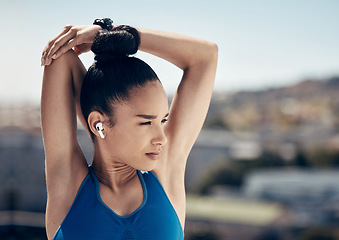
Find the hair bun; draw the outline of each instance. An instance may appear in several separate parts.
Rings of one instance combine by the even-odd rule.
[[[100,61],[109,61],[118,58],[123,58],[128,56],[137,52],[140,42],[140,37],[138,31],[134,28],[126,25],[122,25],[114,28],[112,31],[104,30],[100,30],[96,36],[91,49],[95,55],[95,60]]]
[[[100,54],[96,54],[94,58],[97,61],[106,62],[111,61],[117,59],[128,58],[128,56],[124,55],[119,55],[108,53],[98,53]]]

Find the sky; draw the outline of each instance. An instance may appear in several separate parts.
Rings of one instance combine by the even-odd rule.
[[[219,48],[219,55],[215,91],[224,91],[255,90],[288,85],[310,78],[321,79],[339,75],[339,1],[335,0],[213,0],[206,1],[190,0],[157,1],[153,0],[105,1],[74,1],[68,0],[48,1],[0,0],[0,56],[0,104],[15,103],[39,103],[43,69],[40,65],[41,52],[48,41],[56,35],[66,24],[91,24],[95,18],[110,17],[116,25],[125,24],[141,28],[149,28],[181,33],[216,42]],[[161,80],[168,94],[174,93],[183,72],[170,63],[148,54],[140,52],[136,55],[151,65]],[[93,63],[93,53],[87,53],[80,56],[87,68]]]

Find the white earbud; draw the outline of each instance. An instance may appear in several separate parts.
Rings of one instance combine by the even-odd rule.
[[[96,128],[99,134],[102,139],[105,137],[102,131],[103,130],[103,126],[101,122],[100,122],[96,124]]]

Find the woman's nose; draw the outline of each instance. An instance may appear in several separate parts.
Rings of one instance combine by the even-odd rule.
[[[163,127],[159,127],[156,132],[156,134],[152,140],[152,144],[157,145],[162,145],[162,146],[166,144],[167,142],[167,138],[164,131]]]

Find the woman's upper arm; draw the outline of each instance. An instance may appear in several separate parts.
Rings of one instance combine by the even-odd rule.
[[[72,177],[82,178],[87,168],[85,159],[80,149],[77,139],[76,106],[76,96],[80,94],[76,91],[80,91],[77,81],[81,81],[86,71],[81,62],[73,51],[69,51],[50,65],[45,67],[43,79],[41,102],[41,119],[46,161],[46,167],[47,187],[49,192],[62,181],[69,181]],[[76,177],[74,171],[79,173]]]
[[[206,42],[206,49],[200,59],[194,62],[188,68],[184,69],[183,77],[172,101],[168,123],[166,131],[171,144],[171,149],[175,149],[175,152],[181,152],[186,158],[194,143],[202,127],[207,114],[211,99],[216,71],[218,53],[217,44]]]

